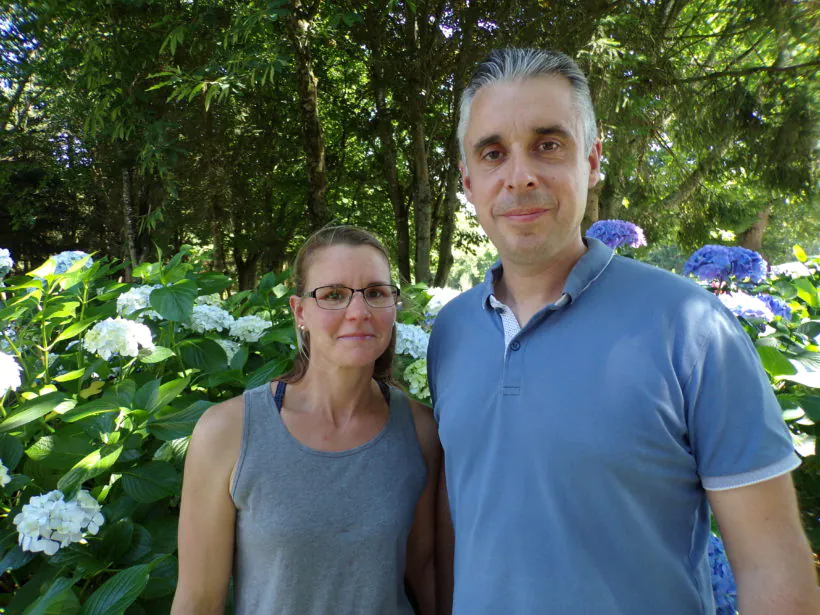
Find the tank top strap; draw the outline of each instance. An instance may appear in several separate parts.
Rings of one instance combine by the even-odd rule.
[[[282,381],[278,381],[275,393],[274,398],[275,405],[278,412],[281,412],[282,406],[283,404],[286,386],[286,383]]]

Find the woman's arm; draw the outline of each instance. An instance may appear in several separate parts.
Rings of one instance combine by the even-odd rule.
[[[435,550],[435,526],[436,498],[441,452],[436,425],[431,409],[411,400],[417,436],[427,465],[427,483],[416,507],[414,521],[408,543],[406,577],[419,609],[420,615],[434,615],[436,611],[435,572],[434,560]]]
[[[174,615],[223,615],[232,568],[234,549],[234,528],[236,511],[229,492],[232,473],[241,445],[244,407],[243,398],[239,397],[207,409],[193,431],[186,458],[181,503],[178,537],[179,563],[179,578],[171,612]]]

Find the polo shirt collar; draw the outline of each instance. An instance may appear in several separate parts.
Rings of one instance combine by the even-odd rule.
[[[573,267],[568,276],[563,289],[563,294],[567,296],[570,302],[575,301],[603,272],[611,261],[614,255],[614,251],[599,240],[594,238],[586,237],[583,240],[588,249]],[[490,296],[494,294],[494,285],[500,278],[503,272],[503,266],[500,258],[491,267],[485,276],[482,292],[482,304],[486,310],[494,310],[490,302]]]

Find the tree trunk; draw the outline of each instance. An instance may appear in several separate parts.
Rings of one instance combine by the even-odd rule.
[[[213,108],[205,111],[205,121],[206,149],[210,150],[205,163],[204,187],[206,198],[207,213],[211,239],[213,244],[213,271],[224,272],[226,267],[225,248],[225,231],[226,223],[223,202],[225,189],[224,170],[219,161],[219,150],[213,125]]]
[[[325,160],[325,143],[318,110],[318,81],[313,72],[313,63],[309,37],[311,22],[314,15],[307,13],[301,0],[292,0],[292,11],[287,23],[287,31],[293,47],[296,62],[295,69],[298,85],[300,110],[302,117],[304,145],[306,157],[309,190],[307,206],[312,228],[317,229],[326,224],[331,218],[327,203],[327,184]],[[319,6],[318,0],[313,10]]]
[[[447,171],[445,193],[438,252],[439,260],[434,283],[436,287],[445,287],[453,261],[452,247],[455,228],[455,216],[458,203],[457,194],[460,178],[458,167],[460,159],[460,145],[458,141],[457,128],[460,118],[460,101],[464,89],[468,62],[472,62],[473,48],[473,30],[478,16],[475,8],[475,3],[471,3],[470,7],[465,10],[459,53],[453,80],[452,107],[453,111],[451,121],[452,130],[448,144],[448,153],[449,167]]]
[[[581,229],[583,235],[591,225],[599,219],[599,201],[601,193],[603,189],[603,182],[599,181],[595,186],[589,189],[587,197],[587,201]]]
[[[240,291],[247,290],[253,290],[256,286],[256,270],[261,255],[258,251],[251,252],[246,259],[242,258],[241,253],[238,249],[234,249],[234,259],[236,264]]]
[[[126,280],[130,283],[133,267],[138,264],[136,250],[136,244],[133,221],[132,188],[132,170],[129,166],[122,169],[122,209],[126,249],[130,262],[126,267]]]
[[[759,252],[762,248],[763,238],[769,222],[771,206],[768,205],[758,213],[757,219],[754,224],[742,233],[739,238],[739,245],[745,248]]]
[[[384,59],[380,38],[374,38],[371,43],[372,51],[370,71],[370,80],[375,102],[375,123],[376,133],[380,142],[380,157],[388,194],[394,213],[397,237],[397,255],[399,274],[403,282],[409,282],[411,278],[410,255],[409,220],[408,206],[403,196],[396,165],[397,153],[392,124],[385,101],[384,71],[383,66]],[[382,23],[373,23],[373,12],[367,12],[366,17],[369,32],[383,32]]]
[[[421,51],[419,47],[419,15],[408,6],[406,14],[407,25],[408,47],[413,55],[413,61],[410,67],[408,79],[409,88],[407,102],[409,109],[414,177],[413,201],[416,245],[415,256],[415,282],[430,283],[432,277],[430,268],[431,236],[431,210],[432,196],[425,142],[425,94],[422,84],[422,70]]]

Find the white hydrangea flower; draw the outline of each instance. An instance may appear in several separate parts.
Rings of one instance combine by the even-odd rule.
[[[784,276],[791,278],[807,277],[811,275],[811,270],[803,263],[795,261],[772,266],[771,269],[772,274]]]
[[[427,362],[425,358],[421,358],[408,365],[404,372],[404,377],[408,384],[411,394],[421,399],[428,400],[431,398],[427,376]]]
[[[73,264],[89,255],[85,252],[81,251],[64,251],[52,257],[51,257],[55,264],[55,274],[61,274],[66,272]],[[94,262],[90,257],[85,263],[83,267],[86,269],[90,268]]]
[[[460,291],[452,288],[441,288],[433,287],[427,289],[427,293],[432,296],[425,308],[425,314],[429,316],[436,316],[443,306],[460,294]]]
[[[267,329],[273,325],[268,321],[255,315],[239,317],[231,326],[230,331],[230,336],[245,342],[251,343],[258,341]]]
[[[206,304],[194,305],[191,321],[190,328],[200,333],[208,331],[221,331],[230,329],[234,322],[233,316],[225,310],[217,306]]]
[[[8,249],[0,248],[0,278],[2,278],[10,272],[14,266],[14,261],[11,257],[10,253]]]
[[[211,305],[221,307],[222,303],[221,296],[217,293],[212,293],[214,294],[197,296],[195,300],[195,305]]]
[[[83,343],[85,348],[91,353],[95,353],[105,360],[116,354],[133,357],[138,356],[140,347],[150,350],[154,348],[151,331],[146,325],[118,317],[119,318],[110,318],[98,323],[85,335]]]
[[[33,496],[13,520],[18,532],[18,541],[23,551],[42,552],[52,556],[60,549],[72,543],[85,543],[85,533],[96,534],[104,521],[99,503],[86,491],[80,491],[74,500],[65,501],[63,493],[57,489],[42,496]]]
[[[117,313],[122,316],[127,316],[136,311],[151,307],[150,300],[150,294],[154,289],[163,288],[159,283],[154,285],[143,285],[137,286],[118,296],[117,301]],[[155,310],[149,310],[139,314],[136,318],[137,322],[142,322],[146,318],[154,320],[161,320],[161,316]]]
[[[231,340],[221,339],[215,339],[216,343],[222,347],[227,357],[227,361],[229,365],[233,358],[242,346],[238,343]]]
[[[396,327],[397,331],[396,340],[396,353],[410,356],[416,359],[426,358],[427,348],[429,341],[429,334],[420,327],[416,325],[410,325],[397,322]]]
[[[14,391],[22,385],[20,376],[21,368],[16,359],[10,355],[0,352],[0,398],[9,391]]]
[[[3,464],[0,459],[0,487],[4,487],[11,481],[11,477],[9,474],[8,468]]]

